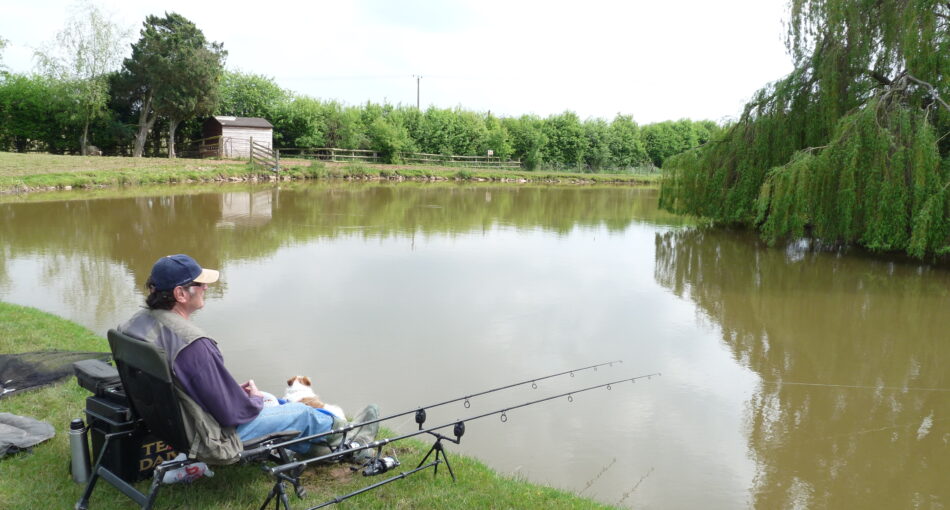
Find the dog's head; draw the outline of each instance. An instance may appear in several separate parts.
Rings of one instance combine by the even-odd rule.
[[[300,402],[311,397],[320,405],[304,402],[313,407],[322,407],[322,403],[320,403],[317,396],[314,392],[311,386],[312,382],[309,377],[297,375],[287,379],[288,387],[285,393],[285,399],[294,402]]]
[[[298,386],[302,386],[311,387],[312,383],[309,377],[305,376],[297,375],[293,376],[287,380],[287,384],[289,387]]]

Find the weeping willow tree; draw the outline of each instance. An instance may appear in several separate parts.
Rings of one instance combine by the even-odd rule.
[[[667,159],[660,204],[669,211],[705,216],[718,222],[754,227],[770,242],[809,236],[827,245],[860,245],[875,251],[902,251],[919,258],[950,253],[950,133],[950,2],[931,0],[791,0],[786,44],[795,66],[791,74],[757,92],[738,120],[722,132],[721,136],[700,148]]]

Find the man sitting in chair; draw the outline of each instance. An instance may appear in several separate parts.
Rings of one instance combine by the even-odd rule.
[[[176,385],[186,430],[191,446],[190,456],[209,462],[226,463],[234,461],[242,450],[242,441],[276,432],[295,430],[306,436],[326,432],[334,426],[334,417],[301,403],[293,403],[272,407],[263,407],[263,394],[251,380],[239,385],[225,367],[222,356],[215,341],[190,321],[190,315],[204,306],[204,295],[208,285],[218,280],[219,271],[202,268],[191,256],[181,254],[163,257],[156,262],[146,285],[149,293],[146,299],[146,307],[117,329],[126,335],[156,344],[165,351]],[[354,434],[354,439],[369,442],[375,438],[376,428],[373,424]],[[370,421],[378,416],[376,405],[370,405],[355,419],[359,422]],[[301,443],[289,447],[300,453],[308,453],[313,444]]]

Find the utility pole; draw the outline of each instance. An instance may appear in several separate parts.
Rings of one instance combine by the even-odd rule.
[[[420,81],[422,77],[422,75],[414,75],[412,76],[416,78],[417,84],[417,110],[421,109],[420,108]]]

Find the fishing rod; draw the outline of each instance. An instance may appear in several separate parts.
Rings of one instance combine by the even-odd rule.
[[[470,407],[469,399],[488,394],[524,385],[531,384],[533,389],[537,389],[537,382],[566,375],[573,377],[575,373],[591,370],[596,371],[598,367],[608,366],[612,367],[614,363],[623,363],[622,359],[606,362],[535,378],[490,389],[437,403],[363,422],[351,424],[335,429],[274,444],[267,443],[260,447],[242,452],[241,458],[253,458],[261,454],[276,448],[283,448],[293,445],[314,440],[333,435],[344,434],[341,444],[346,446],[345,433],[362,427],[415,413],[417,422],[421,427],[420,416],[424,423],[426,410],[461,401],[466,409]]]
[[[569,402],[573,402],[573,395],[601,388],[611,389],[612,386],[626,382],[635,382],[640,379],[648,379],[662,374],[658,373],[646,374],[591,386],[551,396],[542,398],[457,420],[437,426],[426,428],[421,428],[421,423],[419,430],[404,434],[396,437],[377,440],[365,445],[361,445],[345,451],[331,453],[272,467],[266,470],[271,474],[275,475],[299,467],[322,461],[328,460],[353,452],[370,449],[379,449],[390,443],[429,433],[449,427],[455,427],[454,431],[457,438],[464,434],[464,423],[493,415],[500,415],[500,419],[504,424],[508,419],[506,412],[559,398],[566,397]]]
[[[399,461],[389,457],[380,457],[384,446],[394,442],[425,434],[433,435],[437,439],[416,468],[396,475],[343,496],[336,497],[306,510],[314,510],[344,501],[349,498],[432,467],[437,476],[438,465],[445,463],[454,482],[456,478],[442,444],[443,439],[458,445],[465,432],[465,423],[490,416],[499,415],[502,423],[507,423],[507,412],[567,396],[568,402],[573,402],[574,395],[601,388],[612,389],[612,386],[627,382],[635,383],[639,379],[648,379],[662,375],[658,372],[618,380],[591,386],[538,399],[457,420],[433,427],[423,428],[421,422],[419,430],[408,433],[392,438],[382,439],[341,452],[337,452],[263,469],[276,478],[275,487],[271,494],[261,507],[263,509],[276,494],[283,494],[282,483],[287,471],[299,473],[310,464],[333,459],[346,454],[362,450],[376,449],[376,455],[362,466],[364,476],[379,475],[400,465]],[[436,432],[452,426],[454,438]],[[425,464],[434,451],[435,457],[432,462]]]

